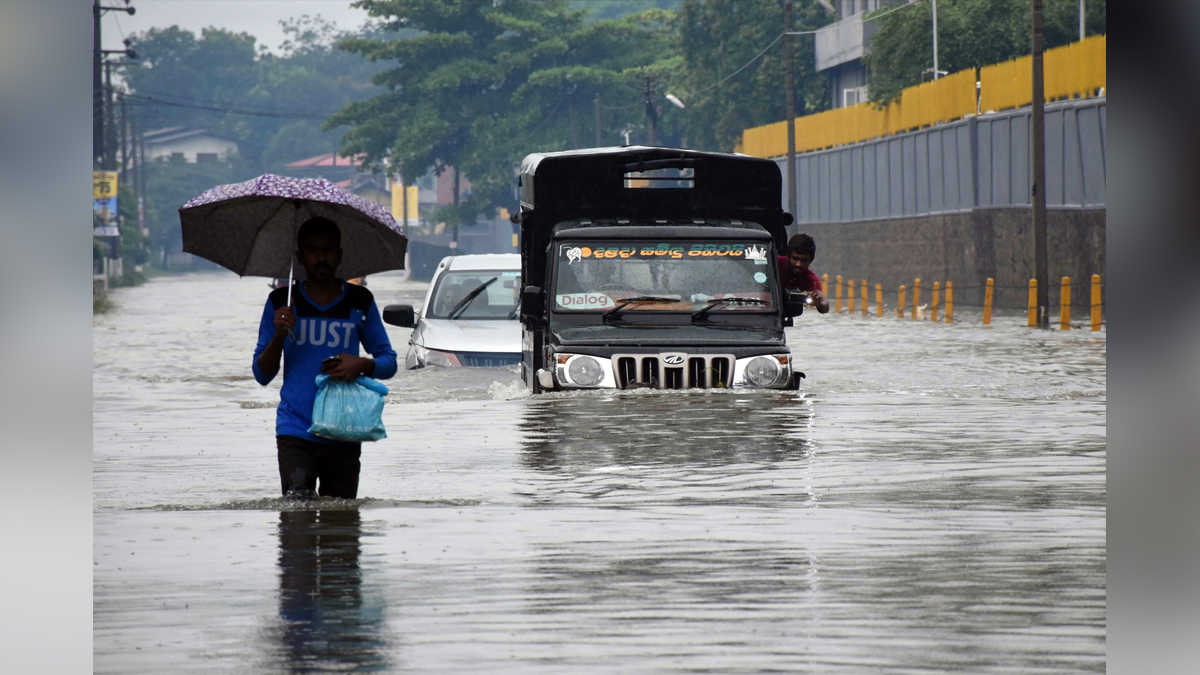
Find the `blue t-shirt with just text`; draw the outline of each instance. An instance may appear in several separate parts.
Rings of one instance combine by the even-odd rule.
[[[343,290],[337,299],[325,306],[317,305],[305,294],[302,283],[293,286],[293,306],[297,321],[293,334],[286,339],[283,352],[281,400],[277,412],[276,435],[292,436],[319,442],[330,442],[307,432],[312,423],[312,411],[316,393],[315,379],[320,373],[322,361],[329,357],[347,353],[358,356],[360,344],[376,360],[372,378],[381,380],[391,378],[397,371],[397,356],[391,345],[379,311],[370,292],[363,287],[343,283]],[[252,365],[252,371],[257,382],[265,386],[274,379],[259,370],[258,359],[275,334],[274,317],[276,310],[287,305],[288,288],[284,287],[271,293],[265,305]]]

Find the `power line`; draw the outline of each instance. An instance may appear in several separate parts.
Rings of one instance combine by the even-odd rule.
[[[861,19],[864,23],[868,21],[875,21],[894,12],[919,4],[923,0],[909,0],[909,2],[868,17]],[[785,33],[786,35],[797,36],[814,35],[818,33],[833,29],[833,26],[826,26],[821,28],[809,31],[790,31]]]
[[[163,105],[173,107],[202,110],[229,114],[282,119],[302,119],[323,121],[333,114],[323,115],[308,113],[271,111],[214,106],[196,103],[188,103],[166,100],[149,95],[133,94],[122,94],[126,99],[148,105]]]

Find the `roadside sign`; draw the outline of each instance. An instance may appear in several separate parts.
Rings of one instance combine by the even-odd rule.
[[[110,237],[119,237],[117,218],[118,201],[117,197],[118,183],[118,172],[102,171],[93,171],[93,236]]]

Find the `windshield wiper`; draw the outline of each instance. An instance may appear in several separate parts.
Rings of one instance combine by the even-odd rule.
[[[602,315],[602,322],[607,322],[609,318],[621,311],[628,305],[636,303],[671,303],[678,302],[680,298],[665,296],[648,296],[636,296],[624,299]]]
[[[692,314],[692,321],[703,317],[717,307],[723,304],[741,304],[764,305],[770,304],[768,302],[757,298],[727,297],[712,300],[704,307]]]
[[[460,314],[465,311],[472,301],[482,293],[487,287],[498,279],[498,277],[494,277],[480,285],[471,291],[454,306],[447,315],[447,319],[457,319]]]

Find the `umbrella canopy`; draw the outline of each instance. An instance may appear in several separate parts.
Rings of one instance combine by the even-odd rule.
[[[403,269],[407,242],[403,229],[384,207],[349,192],[324,179],[289,178],[268,174],[243,183],[215,186],[179,208],[184,251],[219,264],[242,276],[288,277],[294,256],[296,232],[301,224],[312,217],[325,217],[336,223],[341,229],[343,258],[337,272],[338,278],[349,279],[390,270]],[[295,278],[304,279],[303,267],[296,265]]]

